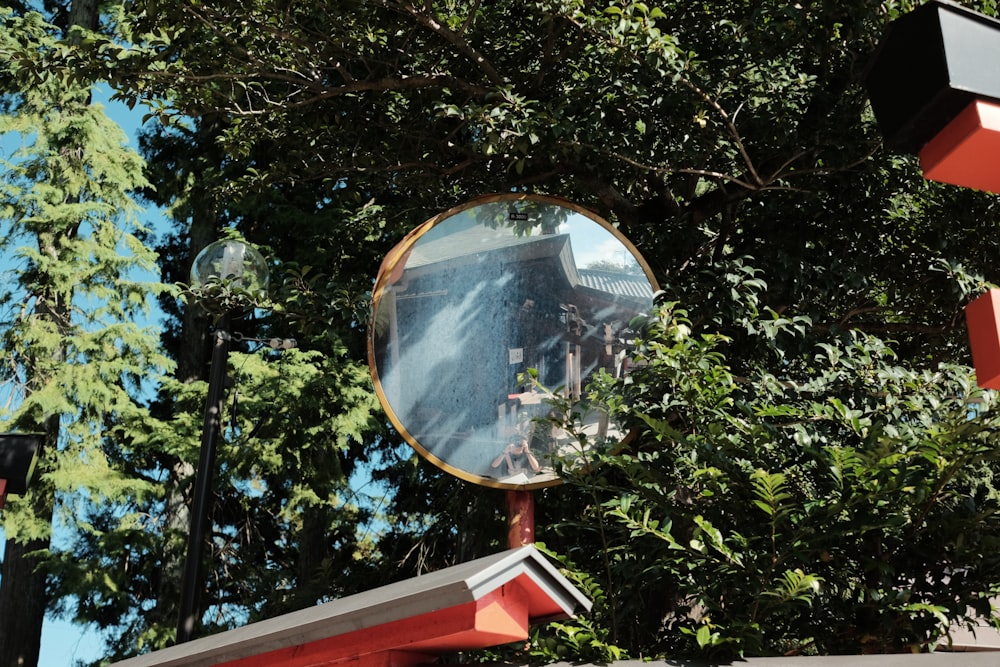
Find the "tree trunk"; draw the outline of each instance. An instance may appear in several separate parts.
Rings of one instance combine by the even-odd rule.
[[[47,601],[45,577],[34,571],[41,561],[31,553],[49,549],[49,542],[46,538],[24,542],[7,539],[0,582],[0,652],[0,667],[31,667],[38,664],[42,627]]]
[[[68,18],[69,27],[80,26],[90,30],[96,30],[99,24],[98,0],[72,0]],[[71,42],[78,42],[79,38],[75,35],[71,35]]]
[[[36,667],[38,663],[43,623],[48,603],[46,574],[39,568],[50,547],[51,535],[46,530],[46,537],[20,541],[7,538],[0,575],[0,667]],[[54,489],[41,478],[41,470],[44,466],[40,463],[26,498],[31,504],[31,510],[38,521],[50,527],[54,513]],[[59,417],[48,419],[48,434],[44,447],[54,447],[53,427],[58,432]]]

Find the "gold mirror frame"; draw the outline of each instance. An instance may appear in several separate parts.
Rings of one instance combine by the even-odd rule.
[[[385,258],[375,281],[368,335],[368,360],[378,398],[395,428],[414,449],[440,468],[464,480],[488,487],[525,490],[560,484],[551,461],[577,445],[546,422],[546,394],[538,384],[571,399],[579,398],[588,378],[601,367],[615,375],[628,372],[625,348],[629,320],[652,307],[656,283],[650,268],[632,244],[607,222],[584,208],[555,197],[521,194],[497,194],[477,198],[429,219],[406,236]],[[583,419],[588,437],[620,439],[621,434],[605,415],[596,413]]]

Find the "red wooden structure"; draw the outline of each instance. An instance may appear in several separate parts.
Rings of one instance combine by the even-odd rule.
[[[1000,192],[1000,105],[988,101],[978,100],[971,103],[924,146],[919,153],[920,162],[924,177],[928,179],[990,192]]]
[[[992,389],[1000,388],[1000,289],[991,289],[967,305],[965,311],[968,332],[973,361],[979,386]]]
[[[531,624],[563,619],[589,609],[591,603],[532,546],[525,546],[355,595],[120,662],[113,667],[318,667],[349,663],[354,667],[404,667],[436,661],[445,654],[527,640]]]

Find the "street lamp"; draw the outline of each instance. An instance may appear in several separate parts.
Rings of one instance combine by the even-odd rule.
[[[267,292],[268,272],[265,260],[257,250],[242,242],[234,240],[221,240],[208,245],[196,256],[191,271],[191,288],[201,305],[216,316],[208,392],[206,400],[200,454],[190,515],[190,528],[183,580],[176,638],[178,644],[190,640],[196,622],[202,553],[209,526],[209,503],[217,437],[220,427],[230,338],[229,327],[232,318],[247,312]]]

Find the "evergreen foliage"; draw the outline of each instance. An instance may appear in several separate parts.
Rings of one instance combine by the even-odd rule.
[[[176,376],[159,384],[150,416],[132,398],[151,367],[168,367],[134,323],[147,291],[120,283],[150,255],[127,235],[125,194],[135,189],[170,210],[175,226],[158,244],[164,281],[185,283],[192,256],[222,234],[241,235],[272,257],[273,303],[238,323],[206,564],[206,633],[503,549],[502,496],[450,479],[417,459],[381,416],[367,377],[365,325],[372,277],[386,251],[416,224],[477,194],[515,190],[561,195],[603,213],[640,248],[664,290],[635,351],[642,363],[628,380],[601,379],[589,395],[635,426],[638,435],[620,452],[598,443],[588,472],[566,469],[567,485],[538,492],[538,536],[598,604],[590,618],[549,627],[525,650],[536,658],[702,657],[927,649],[954,624],[992,616],[989,600],[996,592],[995,397],[974,387],[963,331],[962,305],[997,276],[996,197],[922,181],[913,158],[885,154],[859,82],[886,23],[915,6],[909,1],[827,0],[816,3],[552,0],[476,2],[390,0],[287,3],[271,0],[176,3],[136,0],[102,5],[100,28],[65,34],[19,4],[4,10],[0,40],[6,129],[26,128],[40,156],[9,161],[2,202],[6,239],[25,248],[8,304],[29,304],[4,330],[24,397],[25,425],[63,414],[64,431],[43,479],[67,490],[75,483],[72,542],[48,561],[52,594],[107,632],[110,659],[164,646],[172,636],[186,516],[203,406],[208,316],[172,292],[161,292],[167,354],[177,362]],[[143,142],[149,184],[85,94],[95,80],[109,81],[122,101],[151,108]],[[16,508],[3,516],[7,533],[48,534]],[[300,350],[273,353],[253,339],[296,337]],[[70,12],[52,7],[51,22],[63,24]],[[969,2],[969,6],[995,14],[994,2]],[[356,489],[369,476],[372,498]]]
[[[60,597],[55,583],[72,579],[80,591],[103,573],[57,555],[65,543],[52,541],[53,525],[67,542],[134,527],[143,520],[119,504],[150,493],[154,487],[124,474],[114,463],[130,437],[121,425],[142,420],[146,412],[138,399],[170,364],[147,317],[152,297],[159,291],[154,254],[147,246],[131,193],[144,185],[141,157],[127,147],[124,133],[90,99],[89,87],[71,83],[60,68],[29,74],[14,60],[5,69],[0,135],[3,139],[0,178],[0,226],[5,279],[0,298],[2,316],[4,431],[43,431],[47,437],[35,481],[24,498],[12,498],[2,514],[6,545],[0,608],[0,660],[5,664],[35,664],[44,611],[54,611]],[[4,9],[0,51],[30,51],[43,60],[58,48],[60,31],[32,13],[20,18]],[[95,524],[95,511],[108,506],[115,507],[110,523]]]

